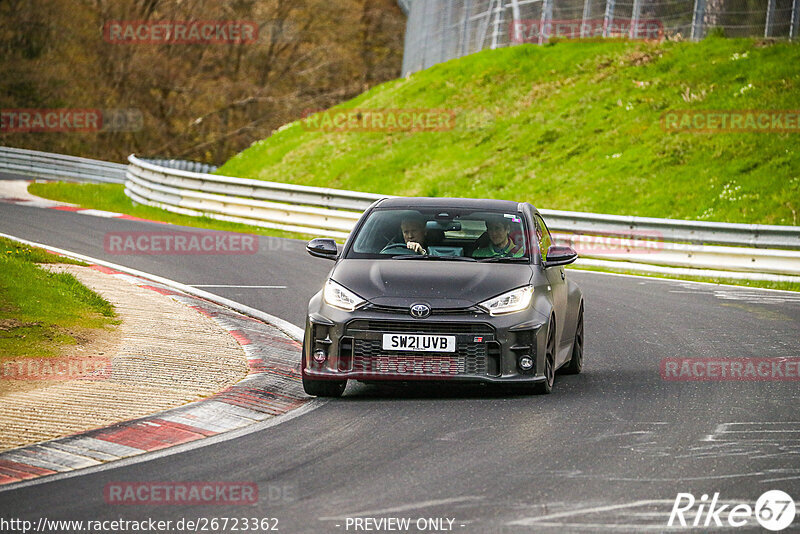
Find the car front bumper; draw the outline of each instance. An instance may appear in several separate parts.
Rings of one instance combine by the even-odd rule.
[[[530,384],[545,380],[544,370],[547,330],[547,317],[532,308],[523,312],[494,317],[482,312],[437,313],[425,319],[414,319],[408,314],[365,309],[348,312],[327,306],[318,295],[311,301],[305,329],[302,372],[306,378],[316,380],[409,381],[438,381]],[[455,335],[457,347],[454,353],[391,351],[382,349],[381,340],[384,333]],[[535,364],[531,370],[523,370],[519,364],[521,356],[530,356]],[[325,354],[323,362],[313,358],[317,355]]]

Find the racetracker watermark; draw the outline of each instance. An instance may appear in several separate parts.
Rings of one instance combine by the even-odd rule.
[[[104,486],[104,499],[107,504],[117,505],[245,505],[258,503],[259,491],[258,485],[253,482],[204,482],[110,482]]]
[[[108,254],[129,255],[252,255],[257,253],[259,240],[257,235],[214,232],[153,231],[155,232],[109,232],[104,235],[104,249]]]
[[[662,379],[670,381],[800,381],[800,357],[787,357],[783,358],[665,358],[660,361],[660,372]]]
[[[105,42],[117,44],[250,44],[258,42],[259,28],[258,23],[251,21],[227,21],[217,20],[195,21],[169,20],[152,21],[140,20],[112,20],[105,23],[103,33]]]
[[[543,25],[541,20],[535,19],[520,20],[512,21],[509,27],[509,36],[512,44],[533,43],[541,43],[551,38],[572,39],[600,37],[626,37],[632,39],[661,39],[664,34],[663,25],[660,20],[639,20],[632,23],[630,19],[612,19],[608,24],[602,19],[574,19],[552,20]]]
[[[390,532],[394,531],[407,533],[412,532],[451,532],[464,528],[466,524],[456,522],[456,518],[448,517],[346,517],[343,524],[336,524],[336,528],[342,528],[346,532]]]
[[[55,380],[59,381],[80,379],[85,380],[103,380],[111,378],[111,359],[104,357],[55,357],[51,358],[26,358],[3,361],[0,367],[0,380]]]
[[[438,109],[350,109],[346,110],[332,110],[320,111],[310,110],[305,113],[302,122],[303,128],[308,131],[337,132],[405,132],[448,131],[455,128],[456,118],[456,112],[452,110]]]
[[[800,133],[800,110],[679,110],[662,113],[660,120],[661,128],[667,132],[720,133],[742,133],[746,132],[769,133]]]
[[[763,529],[777,532],[785,529],[791,525],[796,515],[796,505],[791,496],[780,490],[769,490],[762,494],[756,502],[754,507],[747,503],[730,502],[726,504],[720,502],[720,493],[716,492],[711,498],[704,493],[698,501],[692,493],[678,493],[667,523],[667,527],[699,527],[708,530],[707,528],[755,526],[752,521],[753,517]]]
[[[626,236],[600,236],[581,234],[554,233],[553,238],[560,245],[572,246],[579,254],[586,255],[640,254],[647,254],[658,253],[664,249],[663,236],[658,232],[632,231]]]
[[[31,109],[0,109],[0,133],[59,132],[129,132],[140,131],[143,127],[143,113],[137,109],[71,109],[67,108],[53,109]]]

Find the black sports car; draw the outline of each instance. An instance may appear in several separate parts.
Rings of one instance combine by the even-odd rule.
[[[550,393],[556,371],[579,373],[583,358],[583,296],[578,286],[566,278],[563,266],[576,260],[577,254],[571,247],[554,246],[544,221],[532,204],[498,200],[431,198],[394,198],[377,201],[363,213],[340,253],[333,239],[313,239],[306,248],[310,255],[337,260],[322,290],[310,300],[303,347],[302,378],[306,393],[318,396],[341,396],[349,379],[372,382],[391,380],[407,381],[430,380],[520,384],[535,392]]]

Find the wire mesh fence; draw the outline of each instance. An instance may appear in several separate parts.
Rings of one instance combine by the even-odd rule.
[[[553,38],[624,37],[635,39],[701,39],[713,31],[729,37],[761,36],[771,38],[797,39],[800,14],[800,0],[403,0],[403,6],[408,12],[403,69],[404,74],[418,71],[438,63],[486,49],[525,43],[542,44]]]

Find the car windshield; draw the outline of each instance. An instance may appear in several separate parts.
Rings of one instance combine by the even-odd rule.
[[[353,243],[346,255],[350,259],[378,259],[393,260],[404,259],[468,261],[520,262],[530,258],[530,247],[527,242],[524,219],[521,213],[515,212],[462,210],[447,208],[417,209],[384,209],[373,210],[354,238]]]

